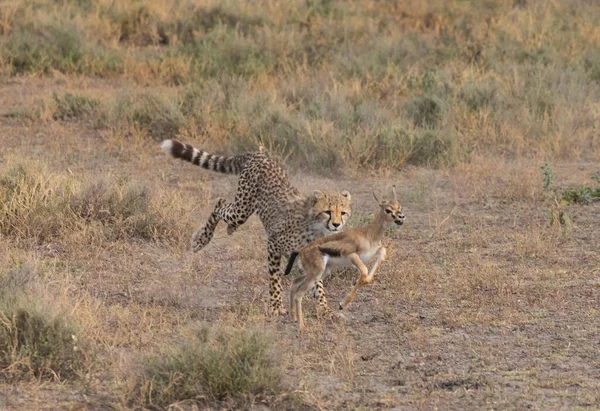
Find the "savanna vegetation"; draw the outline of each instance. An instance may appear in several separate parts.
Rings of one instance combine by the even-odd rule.
[[[600,225],[600,3],[586,0],[383,1],[317,0],[290,1],[0,0],[0,351],[0,408],[7,409],[201,409],[269,407],[274,409],[399,408],[415,409],[596,408],[600,402],[599,306]],[[311,299],[306,298],[309,331],[299,338],[288,318],[268,318],[263,229],[255,217],[230,237],[219,227],[212,243],[195,256],[189,249],[190,234],[204,222],[217,197],[232,198],[236,180],[165,159],[157,143],[172,136],[217,153],[237,153],[263,146],[283,161],[299,189],[350,189],[354,200],[353,226],[369,220],[374,207],[371,191],[397,184],[408,222],[387,236],[389,256],[373,286],[363,289],[341,323],[315,320]],[[351,270],[337,272],[324,284],[332,305],[345,294],[353,279]]]

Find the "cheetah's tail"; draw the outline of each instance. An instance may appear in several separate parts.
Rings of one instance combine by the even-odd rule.
[[[190,145],[174,139],[170,139],[162,141],[161,147],[165,153],[175,158],[187,161],[206,169],[227,174],[239,174],[243,168],[249,155],[245,154],[235,156],[223,156],[211,154],[205,151],[200,150]]]

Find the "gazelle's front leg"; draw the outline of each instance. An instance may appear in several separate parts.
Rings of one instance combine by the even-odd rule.
[[[387,252],[386,248],[382,246],[378,249],[378,250],[376,254],[377,255],[377,259],[375,263],[371,269],[366,280],[366,283],[370,283],[373,281],[374,277],[375,274],[382,262],[384,262],[386,258]]]
[[[347,296],[343,303],[340,303],[339,306],[340,310],[344,309],[355,297],[357,291],[362,285],[366,283],[369,273],[367,268],[360,258],[358,254],[354,253],[348,256],[348,258],[354,266],[360,270],[361,274],[360,278],[351,291]]]

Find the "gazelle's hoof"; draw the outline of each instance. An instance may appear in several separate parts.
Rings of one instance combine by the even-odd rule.
[[[337,324],[343,323],[346,322],[346,318],[344,314],[338,311],[339,312],[335,312],[330,318],[331,321]]]

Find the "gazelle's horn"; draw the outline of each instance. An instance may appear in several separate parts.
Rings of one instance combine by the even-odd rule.
[[[393,197],[394,201],[397,201],[396,188],[395,184],[394,186],[393,184],[392,189]]]
[[[380,200],[378,198],[375,193],[375,191],[371,192],[373,193],[373,197],[374,197],[378,204],[381,204]]]

